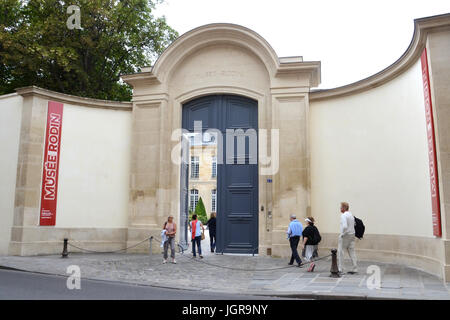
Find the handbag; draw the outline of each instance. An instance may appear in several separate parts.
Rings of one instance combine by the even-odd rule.
[[[202,231],[201,238],[201,240],[204,240],[205,238],[204,231]]]

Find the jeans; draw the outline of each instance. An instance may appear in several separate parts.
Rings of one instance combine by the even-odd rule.
[[[297,249],[300,238],[300,236],[294,236],[289,238],[290,245],[292,253],[290,261],[290,264],[293,264],[294,260],[299,264],[303,263],[299,256]]]
[[[357,261],[355,251],[355,235],[353,234],[345,234],[347,235],[339,236],[338,247],[338,268],[340,272],[344,272],[343,268],[344,262],[344,252],[347,251],[351,259],[352,263],[352,267],[351,271],[353,272],[357,272]]]
[[[193,239],[192,238],[192,242],[193,256],[196,257],[196,245],[197,243],[198,251],[198,252],[200,256],[202,255],[201,248],[201,236],[198,236]]]
[[[169,237],[164,243],[164,259],[166,260],[168,257],[168,251],[170,245],[171,253],[171,258],[175,258],[175,237]]]
[[[210,238],[210,244],[211,252],[214,252],[215,251],[216,241],[216,236],[215,232],[213,233],[210,232],[209,234]]]

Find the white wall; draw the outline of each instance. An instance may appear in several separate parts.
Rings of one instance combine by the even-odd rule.
[[[61,144],[61,155],[59,169],[59,177],[56,227],[71,227],[112,228],[127,227],[130,164],[131,120],[131,111],[124,111],[86,107],[64,104]]]
[[[395,79],[377,88],[350,96],[314,102],[310,104],[311,188],[311,201],[312,213],[317,219],[318,225],[322,232],[339,232],[339,205],[342,200],[350,203],[350,210],[354,215],[363,219],[366,226],[366,233],[421,236],[432,236],[431,194],[428,167],[427,140],[423,92],[420,60],[413,67]]]
[[[18,153],[20,137],[21,117],[22,109],[22,97],[16,94],[0,96],[0,178],[1,176],[0,190],[0,255],[4,255],[8,254],[8,248],[11,235],[11,229],[13,221],[16,181],[17,169]]]

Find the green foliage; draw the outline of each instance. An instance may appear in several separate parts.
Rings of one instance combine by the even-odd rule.
[[[198,201],[197,205],[195,209],[195,214],[197,214],[198,219],[204,224],[206,224],[208,219],[207,220],[207,215],[206,211],[202,198],[200,197]]]
[[[72,0],[68,1],[58,0],[0,0],[0,94],[14,92],[15,88],[33,85],[64,93],[94,98],[113,100],[131,100],[131,88],[126,84],[120,82],[120,75],[139,72],[139,67],[151,65],[167,46],[178,36],[177,32],[168,26],[164,17],[156,19],[151,12],[161,0]],[[71,15],[66,13],[69,5],[80,6],[82,30],[76,29],[67,29],[66,22]]]

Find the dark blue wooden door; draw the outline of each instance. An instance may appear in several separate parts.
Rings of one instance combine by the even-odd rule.
[[[257,158],[258,144],[257,133],[258,125],[257,102],[251,99],[239,96],[227,95],[213,95],[191,101],[183,106],[183,128],[194,132],[194,121],[202,121],[202,131],[217,129],[222,133],[222,139],[218,139],[218,148],[222,150],[223,158],[217,160],[217,247],[216,252],[231,253],[258,253],[258,169]]]

